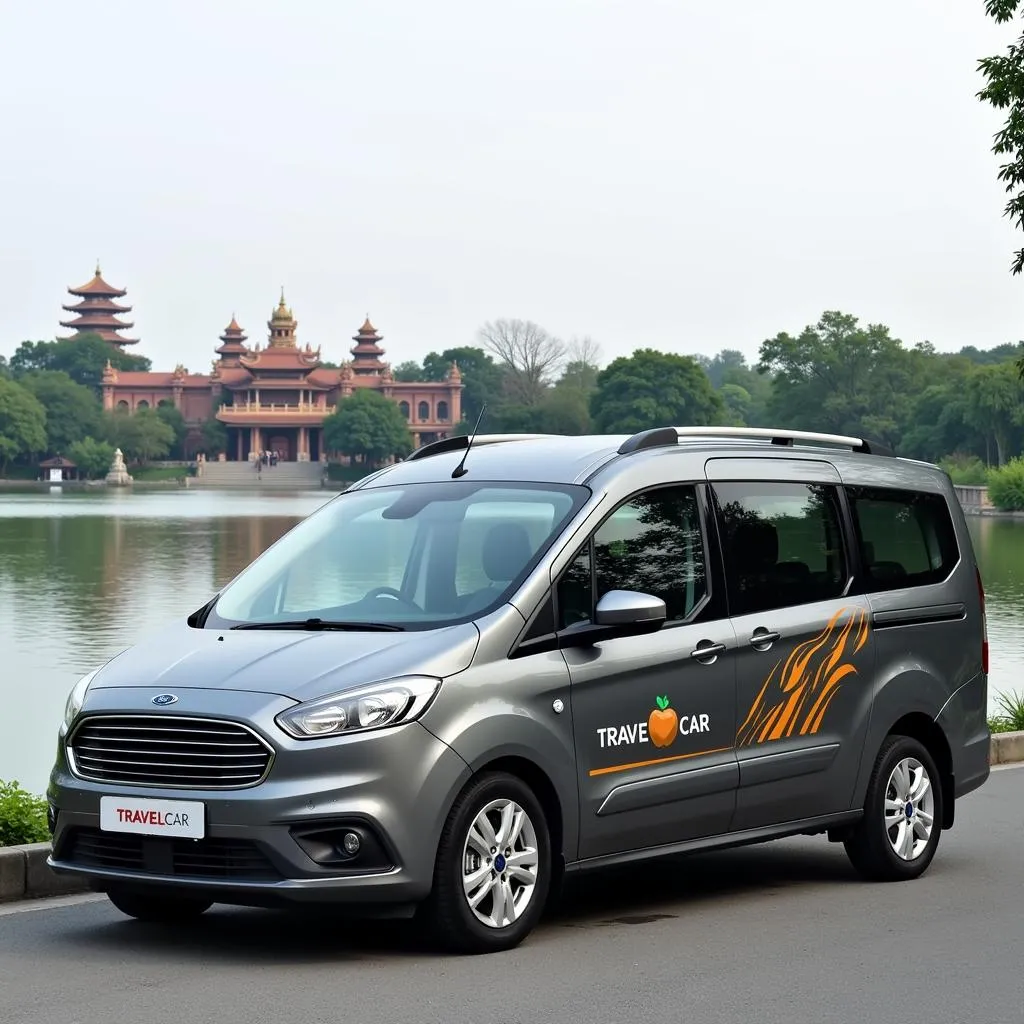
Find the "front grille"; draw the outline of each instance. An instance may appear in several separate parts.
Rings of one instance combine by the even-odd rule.
[[[155,876],[246,881],[279,881],[284,877],[272,864],[257,844],[246,840],[211,838],[195,840],[109,833],[93,829],[75,828],[63,842],[58,857],[79,867],[127,871]]]
[[[253,785],[261,781],[269,770],[272,751],[256,734],[240,724],[220,720],[149,715],[103,716],[84,718],[71,736],[69,746],[77,775],[90,780],[139,786],[160,786],[168,788],[231,789]]]

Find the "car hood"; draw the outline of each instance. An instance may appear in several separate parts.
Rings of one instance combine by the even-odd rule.
[[[465,670],[471,663],[479,641],[479,633],[473,622],[431,630],[400,633],[241,631],[192,628],[183,623],[154,634],[113,658],[98,670],[90,686],[94,688],[153,686],[162,689],[224,689],[263,692],[304,701],[359,685],[416,673],[442,678]]]

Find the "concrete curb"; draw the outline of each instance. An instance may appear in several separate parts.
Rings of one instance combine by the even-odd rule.
[[[76,877],[56,875],[45,862],[51,850],[49,842],[0,848],[0,904],[20,900],[89,892],[88,886]],[[990,764],[997,765],[1024,761],[1024,731],[991,734]]]
[[[994,765],[1024,761],[1024,731],[1000,733],[992,734],[990,749],[990,763]]]
[[[49,842],[0,848],[0,904],[18,900],[80,893],[89,891],[88,886],[78,878],[58,875],[51,870],[46,862],[51,850]]]

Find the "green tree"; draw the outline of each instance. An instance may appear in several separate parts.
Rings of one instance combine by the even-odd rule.
[[[36,455],[46,450],[46,413],[44,407],[32,393],[15,381],[0,377],[0,474],[5,472],[9,463],[15,459]]]
[[[693,357],[642,349],[629,356],[615,359],[599,373],[596,390],[592,396],[590,409],[596,428],[601,431],[631,433],[663,425],[709,425],[721,423],[726,414],[722,400],[712,388],[706,373]]]
[[[147,358],[126,353],[105,342],[99,335],[92,334],[74,338],[53,341],[23,342],[10,360],[11,371],[16,376],[35,371],[63,371],[77,383],[94,389],[99,394],[103,372],[108,360],[115,369],[126,371],[147,371],[152,366]]]
[[[378,392],[367,388],[357,390],[353,395],[340,401],[334,411],[325,419],[323,428],[324,444],[328,451],[338,452],[361,460],[370,468],[390,457],[404,457],[412,449],[412,440],[405,420],[395,403]]]
[[[431,352],[424,358],[423,367],[426,381],[443,381],[453,362],[457,363],[462,379],[462,420],[466,430],[474,424],[484,404],[488,404],[488,423],[493,427],[490,417],[503,394],[504,373],[487,352],[478,347],[467,346],[447,349],[440,353]]]
[[[935,357],[935,366],[921,377],[908,399],[907,422],[900,442],[900,453],[912,457],[935,461],[948,454],[957,451],[967,454],[982,455],[985,450],[985,441],[968,416],[968,379],[974,371],[974,363],[961,356]]]
[[[716,390],[722,400],[726,410],[728,422],[732,425],[739,426],[751,426],[750,419],[750,411],[753,403],[750,393],[740,385],[728,383],[723,385]]]
[[[53,370],[40,370],[27,373],[17,379],[19,383],[33,394],[46,410],[47,447],[51,453],[67,453],[71,444],[87,436],[98,434],[101,428],[102,408],[95,392],[86,386],[74,382],[66,372]]]
[[[393,375],[395,380],[401,382],[420,382],[425,380],[424,371],[421,365],[414,361],[404,361],[394,368]]]
[[[203,442],[207,455],[215,456],[227,450],[227,429],[223,422],[215,418],[202,421],[201,428]]]
[[[106,438],[112,445],[121,449],[127,460],[143,463],[167,456],[175,440],[173,429],[164,422],[153,409],[143,409],[132,414],[125,412],[109,412],[105,414]]]
[[[909,408],[909,396],[913,388],[911,359],[899,340],[890,336],[888,328],[880,324],[861,327],[856,317],[839,312],[826,311],[816,325],[807,326],[799,336],[781,333],[761,344],[759,370],[774,374],[768,414],[783,427],[867,436],[893,445],[898,443]]]
[[[90,479],[105,475],[111,466],[114,455],[114,448],[110,443],[88,436],[71,444],[66,455],[75,463],[81,473]]]
[[[979,367],[971,374],[967,381],[965,418],[989,440],[993,441],[996,449],[997,465],[1001,466],[1006,462],[1013,433],[1024,421],[1024,396],[1019,376],[1010,362]]]
[[[1024,34],[1008,46],[1004,54],[983,58],[977,63],[986,85],[977,93],[977,98],[997,110],[1006,111],[1005,121],[993,139],[992,152],[1005,160],[1000,165],[997,175],[1009,197],[1003,212],[1018,229],[1024,229]],[[985,0],[985,11],[998,25],[1011,21],[1017,13],[1021,0]],[[1024,267],[1024,248],[1015,251],[1010,267],[1011,274],[1020,274]],[[1024,378],[1024,355],[1017,362],[1018,373]]]
[[[183,414],[171,401],[166,399],[159,402],[156,411],[158,418],[172,429],[174,439],[169,452],[172,458],[180,459],[184,458],[184,451],[188,430]]]

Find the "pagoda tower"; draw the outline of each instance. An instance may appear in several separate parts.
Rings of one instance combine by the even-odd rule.
[[[139,339],[122,337],[119,332],[134,326],[132,322],[125,322],[118,319],[118,315],[130,312],[132,307],[118,304],[114,300],[126,295],[126,290],[114,288],[103,280],[99,264],[97,264],[94,277],[88,282],[76,288],[69,288],[68,293],[81,299],[76,304],[62,306],[65,311],[77,314],[74,319],[59,322],[61,326],[74,329],[75,334],[59,340],[72,340],[87,334],[98,334],[105,341],[119,349],[124,346],[137,344]]]
[[[240,357],[247,354],[248,350],[246,345],[247,337],[233,314],[231,321],[219,339],[222,344],[215,350],[220,357],[220,362],[223,367],[236,367],[240,365]]]
[[[352,369],[354,374],[358,376],[380,376],[386,367],[381,358],[385,355],[383,348],[379,344],[382,337],[370,321],[368,315],[353,340],[357,343],[350,351],[352,355]]]
[[[290,308],[286,306],[283,288],[282,289],[280,301],[267,324],[269,331],[268,348],[296,348],[296,333],[297,323]]]

